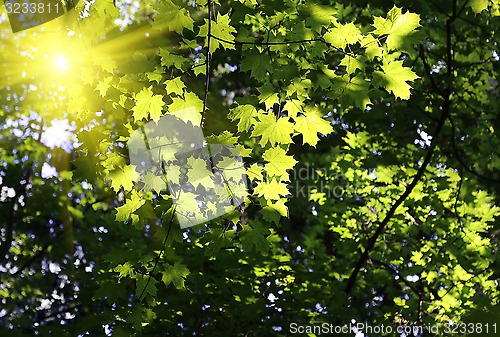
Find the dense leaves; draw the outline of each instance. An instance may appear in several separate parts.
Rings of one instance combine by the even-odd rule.
[[[492,331],[499,291],[500,265],[498,261],[500,169],[499,141],[498,42],[500,3],[496,0],[376,3],[360,1],[168,1],[115,2],[98,0],[79,4],[76,10],[48,23],[19,33],[11,33],[5,13],[0,18],[0,120],[0,274],[0,334],[12,336],[50,335],[63,336],[164,336],[168,335],[289,336],[294,326],[367,324],[371,326],[422,327],[405,335],[449,335],[450,323],[472,322]],[[363,332],[367,335],[397,335],[393,332]]]

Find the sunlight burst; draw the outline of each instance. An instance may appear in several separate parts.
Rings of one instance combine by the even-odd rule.
[[[55,68],[59,71],[63,73],[70,70],[71,68],[71,67],[66,58],[64,55],[57,55],[54,59],[53,64]]]

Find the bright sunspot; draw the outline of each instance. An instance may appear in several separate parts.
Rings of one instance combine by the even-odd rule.
[[[66,58],[64,55],[57,55],[54,59],[53,64],[56,69],[61,72],[65,72],[69,70],[70,70],[71,67]]]

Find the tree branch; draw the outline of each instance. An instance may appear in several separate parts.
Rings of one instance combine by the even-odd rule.
[[[370,260],[384,267],[388,270],[390,271],[397,276],[398,276],[401,281],[417,295],[420,297],[423,294],[415,288],[411,283],[402,276],[401,275],[398,270],[385,262],[380,260],[374,259]]]
[[[470,173],[480,179],[487,181],[496,183],[500,183],[500,180],[492,178],[482,175],[478,173],[467,165],[467,164],[460,154],[456,145],[455,130],[455,125],[453,119],[450,114],[448,118],[451,124],[452,128],[451,140],[452,144],[452,148],[457,160],[461,166],[463,168]]]
[[[422,60],[423,65],[426,72],[427,77],[431,80],[431,84],[436,90],[439,94],[443,95],[443,93],[441,89],[436,83],[432,74],[432,70],[427,62],[425,55],[424,48],[422,44],[421,45],[420,43],[419,48],[420,53],[419,54]]]
[[[347,294],[351,293],[356,281],[357,276],[367,260],[378,238],[382,233],[397,209],[406,199],[411,193],[424,174],[427,166],[430,162],[437,144],[436,138],[441,132],[449,112],[449,99],[446,99],[443,105],[443,110],[441,118],[439,121],[434,133],[431,145],[424,160],[417,173],[413,178],[412,182],[407,187],[404,192],[392,206],[382,221],[377,228],[375,232],[369,239],[366,247],[359,259],[347,282],[345,290]]]
[[[230,44],[235,45],[257,45],[261,46],[282,45],[286,45],[302,43],[319,42],[325,42],[322,38],[306,39],[302,40],[288,41],[268,41],[264,42],[250,41],[231,41],[223,39],[214,35],[211,35],[212,38],[221,42]]]
[[[208,21],[207,44],[207,54],[205,64],[205,73],[206,73],[204,94],[203,107],[201,115],[202,119],[201,120],[201,127],[203,127],[204,120],[208,99],[210,80],[210,72],[211,54],[210,47],[211,49],[212,29],[212,9],[213,5],[212,0],[208,0]]]
[[[347,281],[345,291],[347,295],[350,295],[355,285],[357,277],[359,273],[368,259],[379,237],[383,232],[397,209],[408,197],[417,184],[423,176],[431,160],[438,141],[437,140],[450,113],[451,101],[450,99],[452,90],[453,72],[453,54],[451,38],[452,36],[452,25],[456,17],[456,0],[453,3],[452,14],[446,22],[447,58],[447,85],[443,97],[444,101],[442,107],[442,113],[437,125],[433,134],[432,141],[428,151],[419,169],[409,185],[406,188],[404,192],[391,207],[382,221],[377,228],[375,232],[369,239],[365,249],[362,253],[350,276]]]
[[[307,39],[290,41],[268,41],[264,42],[250,41],[231,41],[218,37],[214,35],[211,35],[212,38],[221,42],[226,43],[233,45],[252,45],[263,46],[282,45],[286,45],[297,44],[317,42],[322,42],[339,52],[343,54],[348,56],[355,57],[355,55],[351,52],[347,52],[339,48],[334,46],[327,42],[321,37],[311,39]],[[361,46],[362,48],[366,46]]]
[[[24,270],[30,266],[37,260],[42,257],[47,250],[52,244],[52,241],[55,241],[51,240],[43,246],[41,250],[36,251],[34,255],[20,266],[16,272],[11,275],[15,277],[21,274]]]
[[[164,253],[166,244],[170,235],[174,217],[176,210],[174,206],[169,224],[169,227],[165,236],[162,246],[162,248],[155,260],[154,266],[148,274],[148,278],[144,287],[139,295],[133,304],[127,312],[125,316],[125,321],[129,315],[130,315],[137,304],[142,298],[151,280],[151,276],[152,278],[154,273],[160,260]]]

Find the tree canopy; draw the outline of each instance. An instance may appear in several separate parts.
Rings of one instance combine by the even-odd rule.
[[[500,94],[498,89],[500,0],[387,1],[215,0],[96,0],[70,4],[67,13],[45,23],[31,19],[32,28],[13,26],[12,1],[0,10],[0,334],[7,336],[274,336],[335,334],[375,336],[447,336],[453,333],[498,334],[500,207]]]

